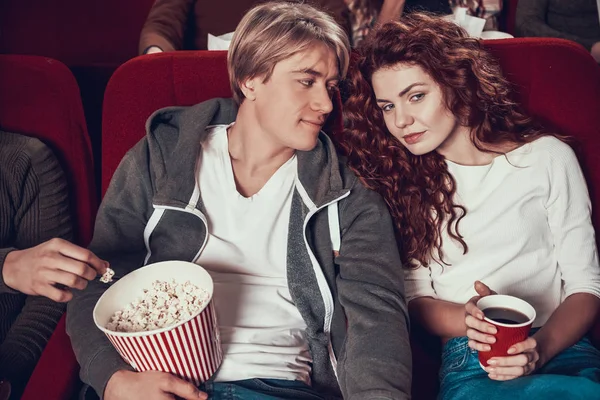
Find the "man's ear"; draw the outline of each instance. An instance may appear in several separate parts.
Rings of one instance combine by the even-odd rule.
[[[259,80],[255,77],[251,78],[248,78],[241,82],[240,87],[240,88],[246,99],[253,101],[256,99],[256,86]]]

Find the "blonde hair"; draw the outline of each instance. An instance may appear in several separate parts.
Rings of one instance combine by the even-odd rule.
[[[350,47],[349,40],[345,32],[330,15],[307,4],[284,2],[269,2],[257,6],[248,11],[242,19],[237,27],[231,42],[227,59],[229,76],[234,100],[240,105],[245,97],[240,87],[240,83],[246,79],[260,76],[264,76],[264,82],[268,81],[277,63],[309,48],[315,44],[321,43],[330,48],[337,56],[340,78],[345,77],[348,68]]]

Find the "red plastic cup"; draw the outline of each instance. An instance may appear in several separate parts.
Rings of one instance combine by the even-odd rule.
[[[507,351],[514,344],[524,341],[528,336],[536,316],[536,311],[530,304],[523,300],[513,296],[505,295],[491,295],[483,297],[477,302],[477,307],[485,314],[485,309],[496,308],[502,308],[514,310],[526,316],[528,321],[518,324],[511,324],[501,323],[491,319],[486,316],[484,320],[496,327],[497,331],[495,335],[496,343],[489,344],[492,350],[484,352],[478,352],[479,361],[482,368],[488,365],[489,358],[505,356],[509,355]]]
[[[193,383],[197,386],[209,379],[219,367],[223,357],[213,299],[213,281],[205,269],[193,263],[178,261],[167,261],[149,265],[129,273],[111,286],[101,297],[94,308],[93,317],[97,327],[104,332],[121,357],[138,372],[153,370],[171,373]],[[166,328],[142,332],[116,332],[105,328],[113,314],[142,295],[144,289],[151,288],[154,280],[182,283],[189,281],[207,292],[210,299],[203,308],[188,319]]]

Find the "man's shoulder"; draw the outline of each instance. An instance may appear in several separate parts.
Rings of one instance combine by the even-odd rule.
[[[58,161],[54,153],[47,145],[37,138],[21,134],[0,131],[0,159],[2,160],[3,168],[10,168],[25,165],[35,170],[44,166],[47,168],[55,164],[58,165]]]

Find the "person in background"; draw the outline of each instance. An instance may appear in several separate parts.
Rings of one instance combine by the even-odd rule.
[[[141,33],[139,48],[140,54],[145,54],[186,49],[192,49],[203,50],[207,49],[207,34],[219,35],[233,31],[245,11],[264,0],[250,0],[232,1],[225,6],[221,3],[191,0],[157,0],[150,11]],[[331,14],[335,19],[345,30],[349,36],[352,45],[357,45],[377,21],[383,23],[397,19],[401,16],[405,0],[308,0],[307,2],[318,7]]]
[[[69,242],[72,238],[72,231],[67,184],[61,167],[50,149],[37,139],[17,134],[0,131],[0,378],[4,379],[0,393],[6,395],[10,390],[12,399],[19,398],[46,344],[65,309],[65,303],[72,298],[71,288],[82,289],[99,273],[105,273],[106,263],[100,260],[91,252]]]
[[[503,8],[503,0],[450,0],[451,7],[464,7],[468,8],[468,14],[477,17],[482,18],[486,20],[484,30],[499,30],[499,21]]]
[[[444,344],[440,374],[440,399],[593,399],[600,395],[600,353],[585,336],[600,315],[600,267],[586,183],[574,151],[560,137],[537,126],[514,101],[497,62],[481,43],[451,21],[415,13],[374,31],[360,48],[357,64],[347,79],[351,96],[344,104],[346,128],[338,140],[339,148],[365,184],[383,195],[394,219],[406,273],[405,278],[411,318],[434,335],[441,337]],[[491,358],[485,369],[480,366],[477,351],[489,351],[497,329],[483,320],[483,313],[475,306],[479,297],[493,294],[492,290],[524,299],[538,311],[530,337],[508,349],[509,356]]]
[[[67,330],[81,368],[81,378],[106,400],[167,399],[231,398],[254,399],[318,400],[323,399],[405,400],[411,394],[411,354],[403,287],[403,273],[390,215],[380,195],[366,188],[338,157],[330,138],[321,130],[333,108],[332,99],[348,68],[350,47],[347,35],[330,15],[305,3],[272,2],[259,5],[248,12],[237,27],[228,53],[228,71],[234,99],[214,99],[189,107],[171,107],[157,111],[149,118],[147,136],[127,153],[113,177],[98,212],[91,249],[109,261],[117,279],[149,263],[167,260],[180,260],[202,264],[214,281],[214,299],[224,356],[222,364],[210,381],[199,388],[170,374],[157,371],[134,372],[93,322],[93,308],[108,286],[95,281],[77,293],[67,308]]]
[[[187,49],[206,50],[208,33],[217,36],[233,31],[247,10],[265,0],[229,0],[223,1],[185,0],[156,0],[149,13],[140,35],[139,54],[147,54]],[[317,6],[326,11],[349,33],[350,29],[346,17],[347,8],[344,0],[307,0],[307,3]]]
[[[577,42],[590,51],[595,60],[600,63],[600,12],[597,0],[529,0],[518,2],[516,14],[516,24],[515,28],[517,36],[526,37],[552,37],[565,39]]]
[[[444,15],[450,14],[452,11],[447,0],[346,0],[349,11],[349,20],[352,33],[351,35],[352,45],[356,47],[369,33],[376,26],[400,19],[403,14],[418,11],[426,11],[437,14]]]

